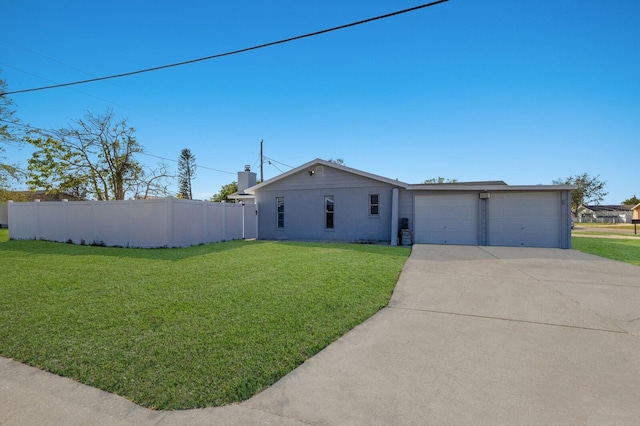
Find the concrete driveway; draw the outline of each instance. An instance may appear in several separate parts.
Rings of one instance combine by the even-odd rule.
[[[569,250],[490,247],[415,245],[403,271],[389,306],[338,340],[270,388],[241,404],[221,408],[175,412],[156,412],[137,407],[124,399],[0,358],[0,424],[117,424],[374,425],[430,425],[637,424],[640,417],[640,268]]]

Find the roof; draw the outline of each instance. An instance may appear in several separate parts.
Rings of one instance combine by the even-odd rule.
[[[572,185],[523,185],[509,186],[503,181],[487,181],[465,182],[443,183],[419,184],[409,184],[396,180],[387,178],[352,168],[327,161],[318,158],[282,174],[246,189],[245,193],[254,195],[256,191],[302,171],[307,171],[317,166],[323,166],[333,168],[388,184],[396,187],[405,189],[409,191],[520,191],[569,191],[576,188]]]
[[[255,196],[250,194],[240,194],[237,192],[230,194],[227,197],[227,198],[237,200],[254,200],[255,198]]]
[[[9,194],[14,194],[21,195],[25,199],[32,201],[38,199],[41,201],[60,201],[66,199],[69,201],[84,201],[84,198],[77,197],[74,195],[66,193],[51,194],[47,194],[47,190],[36,190],[34,191],[28,190],[24,191],[9,191]]]
[[[332,168],[381,182],[394,186],[404,188],[409,184],[396,180],[387,178],[331,162],[317,158],[317,159],[311,161],[289,171],[246,189],[244,193],[251,194],[255,194],[255,191],[263,188],[286,178],[292,175],[317,166],[322,166]]]
[[[569,191],[575,189],[575,186],[571,185],[520,185],[494,184],[472,183],[448,184],[417,184],[407,185],[406,189],[412,191],[493,191],[497,192],[504,191],[537,191],[541,192],[548,191]]]
[[[634,206],[621,204],[623,205],[595,205],[591,206],[585,205],[582,208],[590,210],[594,212],[609,212],[632,211],[634,208]]]

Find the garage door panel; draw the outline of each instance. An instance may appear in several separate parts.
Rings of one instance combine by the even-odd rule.
[[[558,193],[535,192],[526,194],[510,193],[492,193],[488,206],[488,245],[507,246],[552,247],[559,247],[560,215]]]
[[[476,245],[478,238],[478,207],[477,194],[435,194],[415,197],[415,242],[419,243],[438,244]]]

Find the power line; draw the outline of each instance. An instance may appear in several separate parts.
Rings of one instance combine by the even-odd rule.
[[[44,133],[45,134],[50,133],[50,131],[44,129],[21,123],[11,123],[16,126],[21,127],[28,130],[32,130]],[[177,160],[155,155],[154,154],[150,154],[146,152],[139,152],[139,154],[160,159],[166,161],[177,162]],[[234,175],[237,173],[235,173],[226,171],[204,166],[197,164],[197,167],[200,168],[212,171]],[[0,122],[10,123],[10,122],[2,119],[0,119]]]
[[[406,9],[362,20],[334,27],[289,38],[241,49],[213,55],[185,61],[124,73],[94,78],[72,82],[34,88],[11,91],[3,94],[7,95],[38,91],[89,83],[111,79],[124,77],[175,67],[218,58],[234,55],[286,43],[323,34],[348,28],[414,11],[432,6],[449,1],[450,0],[438,0],[432,2]]]
[[[140,152],[139,154],[164,160],[165,161],[178,162],[178,160],[168,158],[151,154],[149,154],[145,152]],[[235,175],[236,173],[225,171],[196,164],[197,168],[199,168],[217,172]]]
[[[0,37],[0,41],[33,54],[81,73],[93,78],[97,78],[95,75],[75,67],[59,60],[40,53],[31,49],[6,40]],[[166,121],[136,110],[132,108],[109,100],[78,89],[73,89],[78,92],[90,97],[97,99],[106,103],[114,105],[137,113],[161,122],[186,130],[190,130],[180,125]],[[18,71],[35,77],[55,84],[56,85],[60,83],[39,75],[2,62],[0,64]],[[156,104],[165,104],[161,101],[139,93],[135,95],[152,101]],[[114,83],[110,83],[115,87],[124,90],[124,89]],[[176,109],[175,105],[171,106]]]
[[[263,157],[271,162],[277,163],[286,167],[293,169],[294,167],[283,163],[273,159],[266,156],[263,156]]]

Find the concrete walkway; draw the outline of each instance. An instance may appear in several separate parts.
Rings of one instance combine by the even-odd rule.
[[[311,359],[270,388],[242,404],[218,408],[172,412],[153,411],[141,408],[122,398],[4,359],[0,358],[0,425],[62,424],[67,425],[211,425],[432,425],[637,424],[640,417],[640,267],[611,261],[570,250],[545,249],[415,245],[403,271],[389,306]]]

